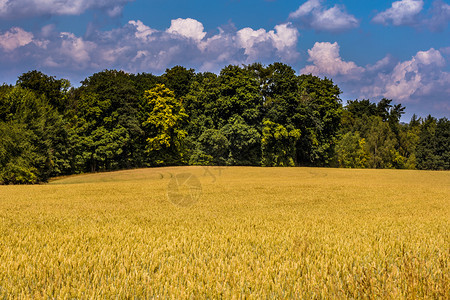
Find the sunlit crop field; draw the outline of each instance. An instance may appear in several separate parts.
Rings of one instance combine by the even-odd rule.
[[[228,168],[175,167],[134,170],[109,173],[82,175],[58,179],[46,185],[32,186],[0,186],[0,298],[168,298],[172,299],[195,298],[381,298],[450,298],[450,172],[437,172],[394,170],[353,170],[345,169],[232,167]]]

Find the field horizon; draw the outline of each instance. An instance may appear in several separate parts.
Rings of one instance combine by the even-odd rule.
[[[165,298],[293,298],[448,298],[450,287],[449,251],[450,239],[450,171],[438,171],[312,168],[302,167],[285,168],[188,166],[139,169],[76,175],[52,179],[48,184],[28,186],[0,186],[0,298],[74,298],[110,297]]]

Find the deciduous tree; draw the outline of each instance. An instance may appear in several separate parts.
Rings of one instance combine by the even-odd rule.
[[[147,150],[153,163],[157,165],[178,164],[186,163],[185,152],[185,140],[187,133],[184,127],[188,117],[180,100],[176,99],[174,92],[165,87],[163,84],[157,84],[154,88],[146,92],[144,97],[148,104],[149,109],[147,119],[143,124],[147,134]]]

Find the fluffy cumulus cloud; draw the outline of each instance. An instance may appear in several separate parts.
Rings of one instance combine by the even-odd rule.
[[[0,0],[0,18],[12,19],[37,16],[60,15],[79,15],[90,9],[99,9],[104,10],[111,16],[115,16],[120,14],[124,5],[133,0],[44,0],[46,1],[38,0]]]
[[[275,26],[273,30],[244,28],[239,30],[231,26],[220,28],[217,33],[206,33],[202,23],[190,18],[172,20],[171,24],[166,30],[157,30],[149,27],[139,20],[132,20],[123,26],[109,31],[94,30],[81,37],[69,32],[58,32],[55,26],[48,25],[33,33],[27,32],[20,28],[13,28],[2,34],[0,31],[0,64],[10,68],[18,64],[25,65],[29,69],[35,68],[52,72],[63,71],[70,76],[70,72],[88,73],[107,68],[121,69],[132,72],[148,72],[159,73],[172,66],[178,64],[196,68],[202,71],[216,71],[227,64],[282,61],[289,63],[298,57],[297,46],[299,32],[288,23]]]
[[[206,33],[204,31],[204,27],[202,23],[196,20],[189,18],[185,19],[180,18],[171,21],[171,25],[166,31],[169,33],[181,36],[189,39],[193,39],[195,41],[201,41],[205,37]]]
[[[65,57],[69,57],[74,64],[74,65],[80,68],[84,68],[90,61],[91,57],[91,53],[97,49],[96,44],[92,42],[83,40],[82,38],[78,37],[71,33],[62,32],[60,36],[60,40],[59,55],[63,61]],[[51,59],[51,57],[48,58]]]
[[[132,20],[127,23],[135,27],[135,37],[142,40],[147,41],[150,39],[151,39],[151,35],[157,31],[153,29],[145,25],[144,25],[142,21],[138,20],[136,21]]]
[[[244,52],[247,56],[247,61],[255,61],[261,58],[270,57],[273,52],[278,53],[283,56],[288,60],[292,60],[297,57],[298,53],[294,50],[298,39],[298,31],[289,24],[284,24],[275,26],[275,30],[266,31],[265,29],[254,30],[250,28],[245,28],[238,31],[236,35],[237,45],[244,49]]]
[[[372,20],[375,23],[386,25],[402,26],[427,27],[433,31],[443,30],[448,24],[450,20],[450,6],[441,0],[437,0],[432,3],[432,7],[428,10],[428,14],[424,12],[424,0],[402,0],[400,1],[396,1],[392,3],[391,7],[384,11],[377,14]]]
[[[301,73],[317,75],[334,76],[343,75],[343,78],[352,78],[361,74],[364,70],[363,68],[359,67],[353,62],[345,62],[340,56],[340,48],[337,42],[333,43],[325,42],[316,42],[313,48],[308,51],[309,57],[308,61],[312,63],[301,70]]]
[[[426,51],[420,51],[410,60],[402,62],[398,62],[395,66],[392,71],[386,74],[381,73],[376,77],[373,85],[365,87],[363,91],[370,95],[381,95],[388,98],[406,102],[410,101],[414,101],[415,98],[434,95],[442,95],[450,92],[450,74],[442,70],[446,63],[445,60],[439,51],[432,48]]]
[[[416,23],[416,19],[420,12],[422,11],[424,3],[422,0],[403,0],[399,1],[393,2],[391,8],[376,15],[373,19],[374,22],[379,23],[386,25],[390,23],[397,26],[402,25],[410,25]]]
[[[397,61],[389,55],[372,65],[360,66],[350,61],[344,61],[341,57],[338,43],[325,43],[317,43],[308,51],[309,57],[308,61],[312,63],[303,68],[300,72],[304,74],[311,73],[318,76],[331,76],[339,86],[343,86],[345,91],[360,98],[368,98],[375,100],[384,97],[405,104],[415,105],[424,99],[428,99],[427,108],[429,112],[439,112],[445,115],[450,114],[450,105],[448,105],[448,96],[450,92],[450,73],[445,71],[446,61],[443,55],[448,49],[444,48],[440,51],[433,48],[426,51],[418,51],[410,60],[402,61]]]
[[[0,34],[0,48],[7,52],[10,52],[20,47],[30,44],[33,40],[34,36],[32,33],[24,31],[24,30],[20,28],[15,27],[13,28],[3,34]]]
[[[343,6],[336,5],[330,8],[325,7],[323,4],[324,0],[309,0],[303,4],[294,12],[289,15],[289,18],[298,22],[304,27],[308,28],[312,28],[318,31],[322,31],[339,32],[358,27],[359,23],[355,16],[348,14]]]

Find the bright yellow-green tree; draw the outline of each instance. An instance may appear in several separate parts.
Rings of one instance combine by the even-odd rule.
[[[185,150],[184,143],[187,133],[183,128],[188,118],[180,99],[176,99],[174,92],[167,88],[162,84],[158,84],[150,90],[145,91],[144,97],[147,114],[147,118],[144,124],[147,134],[147,150],[151,158],[152,164],[161,165],[165,165],[185,162]]]
[[[336,154],[337,162],[339,167],[350,168],[364,168],[368,167],[370,158],[369,154],[366,150],[366,142],[364,138],[361,138],[358,132],[353,133],[351,132],[346,132],[338,141],[336,147]]]
[[[262,166],[295,166],[295,145],[301,135],[301,131],[298,129],[284,127],[283,125],[266,120],[263,124],[261,145],[262,143]]]

